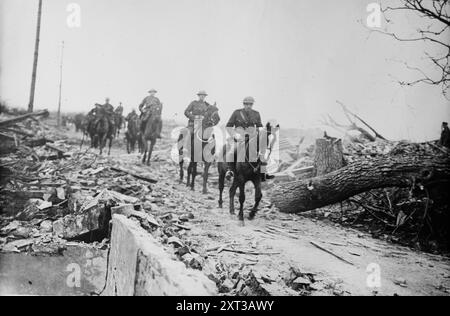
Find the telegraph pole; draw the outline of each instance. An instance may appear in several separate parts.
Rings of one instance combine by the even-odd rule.
[[[62,41],[61,55],[60,70],[60,75],[59,94],[58,108],[57,117],[57,124],[59,128],[61,121],[61,101],[62,87],[62,83],[63,65],[64,47],[64,41]]]
[[[32,74],[30,97],[28,107],[28,112],[32,112],[33,111],[34,101],[35,88],[38,58],[40,30],[41,21],[42,7],[42,0],[39,0],[38,14],[37,25],[36,36],[35,45],[34,58]]]

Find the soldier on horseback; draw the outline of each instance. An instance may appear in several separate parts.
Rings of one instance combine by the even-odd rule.
[[[123,107],[121,102],[120,102],[118,107],[115,109],[115,113],[119,115],[123,115]]]
[[[197,93],[199,99],[191,102],[184,113],[188,120],[188,126],[180,134],[178,140],[180,175],[180,182],[183,181],[184,174],[183,167],[184,146],[187,145],[190,153],[189,157],[190,161],[188,167],[187,185],[190,185],[192,190],[194,190],[195,179],[197,172],[197,163],[202,161],[204,166],[203,177],[203,193],[207,193],[207,186],[208,170],[214,158],[215,150],[215,140],[212,127],[216,126],[220,120],[216,104],[212,105],[205,101],[207,94],[204,90]],[[198,148],[195,144],[199,144]],[[208,147],[205,152],[206,145]]]
[[[103,112],[102,105],[97,103],[96,103],[93,109],[90,110],[87,115],[87,126],[86,131],[89,133],[87,134],[92,134],[93,129],[98,122],[103,116]]]
[[[134,108],[132,111],[132,112],[129,113],[125,119],[128,122],[136,120],[138,117],[138,116]]]
[[[228,122],[226,126],[231,133],[231,137],[233,138],[235,143],[245,141],[246,146],[250,142],[249,132],[258,134],[256,138],[258,142],[256,147],[258,152],[260,150],[259,145],[258,129],[263,127],[260,114],[258,111],[253,110],[253,105],[255,101],[253,97],[246,97],[243,101],[244,108],[239,109],[234,111]],[[267,179],[272,179],[275,177],[267,174],[266,170],[267,163],[262,161],[261,166],[261,180],[264,181]],[[234,162],[229,162],[228,165],[230,170],[233,170],[234,166]]]
[[[199,99],[192,101],[186,109],[184,113],[188,120],[188,127],[193,129],[195,118],[200,116],[205,117],[208,110],[212,110],[212,107],[215,107],[215,105],[211,105],[205,101],[207,94],[204,90],[198,92]],[[217,114],[212,117],[213,122],[210,122],[211,126],[216,126],[221,118]]]
[[[154,89],[148,91],[150,96],[145,97],[139,106],[141,123],[140,129],[143,134],[147,123],[151,116],[156,115],[161,116],[162,110],[162,104],[158,98],[154,95],[158,92]],[[157,133],[157,138],[161,138],[162,120],[158,120],[157,123],[158,125],[156,129]]]
[[[123,123],[123,107],[121,101],[114,111],[114,115],[113,117],[114,119],[117,136],[118,136],[122,127]]]

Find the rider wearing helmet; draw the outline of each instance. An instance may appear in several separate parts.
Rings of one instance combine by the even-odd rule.
[[[263,127],[260,114],[258,111],[252,109],[256,99],[250,96],[243,99],[243,108],[234,111],[226,125],[227,129],[234,128],[231,131],[233,137],[235,141],[245,140],[247,144],[249,141],[249,135],[246,133],[253,128],[257,130],[258,129]],[[271,176],[265,172],[267,163],[263,162],[261,165],[262,182],[263,181],[274,178],[274,176]],[[234,165],[234,162],[228,164],[231,169]],[[243,136],[241,133],[243,132],[246,132]]]
[[[200,99],[192,101],[186,109],[184,113],[185,115],[188,119],[188,127],[192,128],[194,125],[194,121],[196,117],[200,116],[205,117],[208,110],[211,110],[212,105],[205,101],[207,94],[204,90],[200,91],[197,94],[199,98]],[[213,122],[213,126],[217,124],[219,120],[217,120],[218,116],[217,116],[216,120],[218,121]]]
[[[144,133],[147,121],[153,115],[157,115],[161,116],[162,110],[162,104],[158,98],[154,95],[158,92],[154,89],[152,89],[148,91],[150,96],[145,97],[139,106],[139,109],[141,113],[140,117],[141,119],[141,132]],[[158,120],[157,135],[158,138],[161,138],[162,120]]]

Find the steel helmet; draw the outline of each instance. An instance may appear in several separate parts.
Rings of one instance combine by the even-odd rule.
[[[255,103],[255,99],[253,97],[249,96],[249,97],[244,98],[243,102],[244,104],[247,103],[253,104]]]
[[[205,92],[207,91],[202,90],[200,91],[196,94],[200,96],[201,95],[207,96],[208,94]]]

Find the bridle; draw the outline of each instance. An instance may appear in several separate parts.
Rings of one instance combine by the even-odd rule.
[[[214,133],[211,133],[211,135],[207,140],[203,139],[203,137],[199,135],[200,130],[203,131],[203,122],[205,118],[206,117],[202,117],[201,120],[201,124],[202,128],[199,128],[195,129],[195,125],[194,124],[193,131],[193,132],[195,136],[200,142],[205,143],[210,143],[214,141],[215,140]]]
[[[246,162],[254,169],[252,170],[256,173],[261,166],[261,162],[262,163],[260,158],[261,154],[258,149],[258,158],[256,162],[256,167],[253,162],[247,161]],[[250,142],[254,140],[255,138],[259,138],[260,134],[258,131],[254,137],[250,138],[247,141],[245,138],[236,142],[240,143],[245,142],[245,152],[247,153],[248,149],[249,151],[249,146]],[[266,150],[269,150],[269,154],[268,158],[269,158],[272,151],[272,148],[270,147]]]

